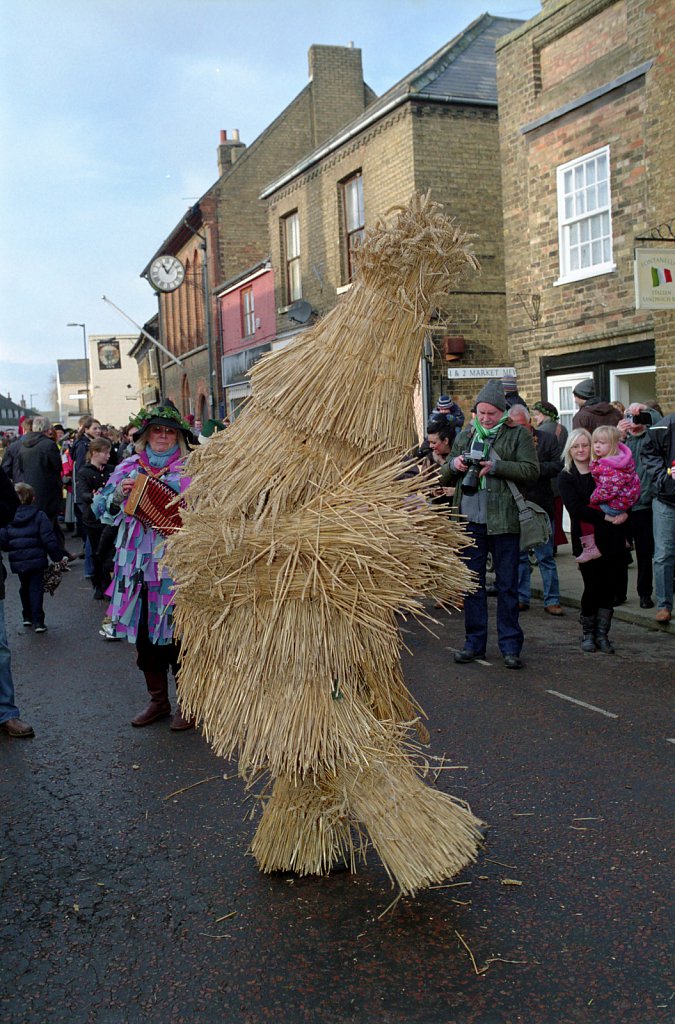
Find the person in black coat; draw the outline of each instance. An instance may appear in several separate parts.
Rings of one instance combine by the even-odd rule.
[[[601,509],[590,505],[590,499],[595,487],[595,481],[590,471],[591,449],[591,435],[583,428],[575,428],[570,433],[563,454],[564,468],[558,479],[560,494],[571,519],[572,552],[576,556],[582,553],[580,522],[589,523],[594,527],[596,544],[602,556],[579,564],[584,584],[581,600],[582,650],[588,654],[598,650],[604,653],[615,653],[609,635],[615,598],[623,579],[626,561],[627,513],[613,516],[606,515]]]
[[[111,455],[111,443],[107,438],[99,437],[90,440],[85,457],[85,463],[76,475],[76,485],[77,503],[85,536],[90,545],[93,561],[93,570],[91,578],[95,598],[101,600],[111,580],[110,574],[106,572],[102,554],[99,549],[104,526],[92,511],[92,504],[95,493],[105,485],[113,468],[109,463]]]
[[[43,605],[43,575],[48,563],[48,556],[57,563],[66,557],[66,553],[56,536],[47,515],[34,504],[34,489],[26,483],[19,483],[15,487],[20,503],[12,522],[0,530],[0,549],[8,551],[11,571],[19,576],[24,626],[34,626],[36,632],[46,632]]]
[[[4,612],[6,570],[0,555],[0,729],[12,738],[26,738],[34,736],[34,728],[19,718],[20,713],[15,701],[14,683],[11,671],[11,655],[7,640]],[[18,496],[7,475],[0,467],[0,528],[5,527],[13,519],[19,504]]]
[[[19,451],[18,463],[22,475],[21,480],[33,488],[35,496],[35,505],[47,515],[59,542],[63,545],[64,537],[57,520],[62,506],[62,466],[61,455],[57,445],[49,435],[51,423],[47,417],[36,416],[33,420],[33,430],[26,435]]]

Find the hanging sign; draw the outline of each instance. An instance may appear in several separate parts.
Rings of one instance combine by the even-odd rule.
[[[669,252],[662,248],[636,248],[634,263],[635,301],[636,309],[657,309],[675,311],[675,252]]]

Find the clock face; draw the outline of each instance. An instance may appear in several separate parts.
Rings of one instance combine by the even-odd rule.
[[[170,255],[165,255],[159,257],[152,262],[149,273],[150,283],[158,290],[164,292],[170,292],[180,287],[185,278],[185,268],[177,257]]]

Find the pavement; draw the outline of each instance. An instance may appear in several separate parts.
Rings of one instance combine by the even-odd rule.
[[[633,556],[633,562],[628,571],[628,595],[626,603],[614,609],[614,618],[629,623],[660,631],[675,633],[675,619],[667,624],[655,622],[657,608],[647,609],[640,609],[635,582],[636,569],[635,556]],[[558,548],[556,559],[561,593],[561,604],[565,607],[579,609],[583,585],[579,567],[571,551],[571,545]],[[531,592],[533,597],[544,598],[539,570],[534,568],[531,579]]]

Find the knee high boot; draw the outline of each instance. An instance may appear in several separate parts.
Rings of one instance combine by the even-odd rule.
[[[596,650],[596,642],[595,638],[596,630],[596,616],[584,616],[582,613],[579,620],[582,626],[582,637],[581,648],[584,653],[594,653]]]
[[[150,701],[147,707],[132,720],[131,725],[137,727],[142,727],[169,716],[171,712],[171,707],[168,695],[168,675],[166,671],[144,671],[147,688],[150,695]]]
[[[598,609],[596,626],[595,639],[596,645],[599,651],[603,653],[614,654],[614,649],[608,638],[613,614],[613,609]]]

